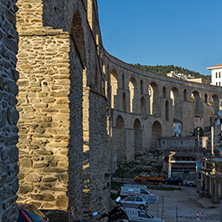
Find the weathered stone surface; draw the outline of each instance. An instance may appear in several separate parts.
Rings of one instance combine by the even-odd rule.
[[[16,193],[18,189],[17,173],[18,173],[17,165],[18,155],[16,144],[18,140],[18,133],[16,130],[17,118],[12,117],[15,107],[17,101],[16,96],[18,92],[18,88],[16,84],[18,74],[15,69],[16,61],[16,55],[18,47],[18,38],[15,26],[15,12],[16,8],[14,0],[10,0],[6,1],[4,0],[0,2],[0,65],[0,145],[0,188],[0,198],[1,202],[0,213],[0,221],[7,221],[16,222],[18,217],[17,205],[16,204]]]
[[[68,201],[68,197],[64,195],[59,195],[56,200],[56,206],[60,208],[65,205],[67,208]]]
[[[19,190],[19,191],[21,194],[25,194],[33,191],[33,185],[31,184],[32,185],[27,186],[29,185],[24,186],[26,185],[20,185]]]
[[[57,178],[47,177],[49,178],[45,178],[44,177],[43,182],[49,183],[47,182],[54,182],[58,179]]]
[[[38,202],[38,200],[45,201],[54,201],[55,200],[54,196],[50,194],[45,193],[43,194],[31,195],[31,197],[33,200],[37,200]]]
[[[20,167],[23,168],[31,168],[33,165],[33,161],[30,159],[23,159],[23,157],[20,161]]]

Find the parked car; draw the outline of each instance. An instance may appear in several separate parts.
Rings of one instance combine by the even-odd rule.
[[[187,186],[195,186],[196,188],[197,184],[197,181],[195,180],[187,180],[186,183]]]
[[[143,185],[129,184],[125,184],[120,188],[119,195],[123,198],[129,196],[136,196],[144,198],[148,203],[151,203],[158,202],[159,198],[158,195],[156,195],[147,190],[147,187]]]
[[[164,179],[162,182],[162,183],[167,184],[171,184],[182,185],[183,183],[183,181],[181,177],[171,177]]]
[[[129,219],[129,221],[142,222],[164,222],[166,221],[159,218],[153,216],[144,210],[137,209],[131,208],[125,208],[127,207],[123,208],[123,209],[126,213]]]
[[[136,183],[147,182],[153,182],[154,184],[159,183],[164,179],[163,177],[159,176],[152,176],[147,172],[143,172],[141,173],[137,176],[134,178],[134,181],[138,182]]]
[[[39,210],[33,205],[31,204],[18,204],[19,212],[19,216],[17,222],[49,222],[49,219]]]
[[[148,202],[143,198],[136,196],[131,196],[127,197],[123,199],[117,199],[117,203],[116,201],[117,206],[121,206],[133,208],[146,209],[148,206]]]

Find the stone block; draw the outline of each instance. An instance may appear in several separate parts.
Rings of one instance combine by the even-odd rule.
[[[26,194],[32,192],[34,188],[33,189],[33,185],[20,185],[19,190],[20,193],[22,194]]]
[[[52,194],[44,193],[42,194],[35,194],[37,195],[31,194],[31,198],[34,200],[41,201],[54,201],[55,199],[55,198]]]
[[[58,179],[54,177],[46,177],[48,178],[43,178],[43,182],[49,183],[54,182]]]
[[[31,168],[33,165],[33,161],[30,159],[26,159],[22,158],[21,160],[20,158],[20,167],[23,168]]]
[[[56,206],[60,209],[67,209],[68,207],[68,201],[69,201],[67,196],[65,195],[59,195],[58,197],[57,195],[56,202]]]

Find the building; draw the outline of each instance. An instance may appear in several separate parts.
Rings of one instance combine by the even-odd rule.
[[[203,83],[202,78],[194,78],[196,77],[189,75],[191,74],[187,75],[186,75],[182,73],[178,73],[174,71],[169,72],[171,73],[167,73],[167,76],[173,78],[175,78],[188,81],[193,82],[199,83]]]
[[[209,193],[210,199],[211,197],[212,202],[216,203],[220,203],[220,201],[222,197],[222,157],[218,157],[214,156],[216,157],[207,158],[203,158],[201,162],[201,168],[199,171],[201,175],[201,190],[205,192]]]
[[[222,86],[222,64],[220,64],[215,66],[209,67],[206,69],[211,70],[211,85],[220,86]]]
[[[173,136],[178,137],[182,137],[183,135],[182,126],[182,122],[180,120],[174,119],[173,122]]]
[[[198,160],[203,157],[210,154],[211,150],[210,147],[210,143],[208,143],[208,137],[203,137],[199,138],[195,137],[164,137],[160,139],[160,148],[163,152],[163,157],[165,161],[164,168],[164,172],[168,172],[168,176],[171,175],[175,175],[183,177],[181,178],[186,178],[188,174],[192,172],[195,173],[197,169]]]

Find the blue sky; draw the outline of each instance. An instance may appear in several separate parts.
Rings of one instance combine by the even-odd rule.
[[[98,4],[100,24],[104,48],[112,55],[127,63],[139,63],[145,65],[175,65],[199,72],[206,75],[210,75],[210,71],[205,68],[222,63],[222,1],[220,0],[98,0]]]

